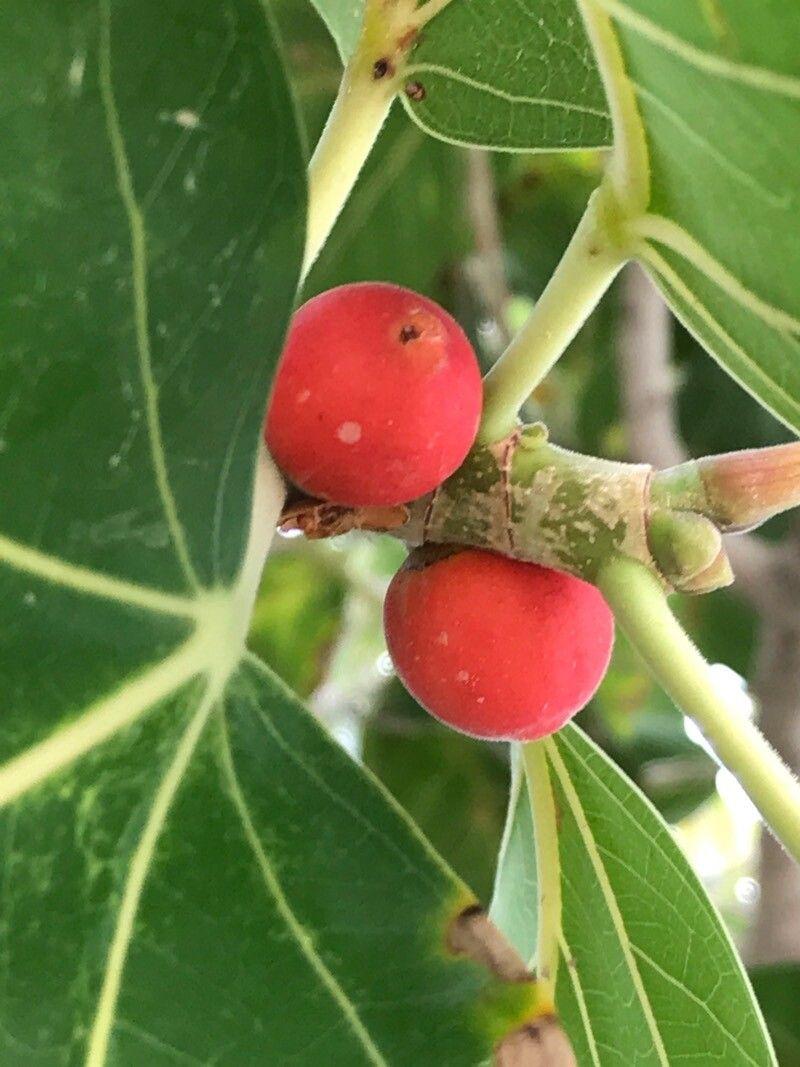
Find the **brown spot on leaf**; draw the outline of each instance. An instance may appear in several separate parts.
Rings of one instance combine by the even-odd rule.
[[[577,1067],[577,1062],[568,1040],[555,1015],[543,1016],[508,1035],[495,1049],[494,1067]]]
[[[410,81],[405,85],[404,90],[407,97],[411,100],[417,102],[424,100],[427,94],[424,86],[418,81]]]

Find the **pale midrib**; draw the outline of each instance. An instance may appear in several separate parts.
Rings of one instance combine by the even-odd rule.
[[[636,12],[617,0],[593,0],[610,15],[635,33],[701,71],[767,92],[795,99],[800,99],[800,79],[753,65],[737,62],[706,51],[688,42]]]
[[[705,246],[675,221],[663,216],[648,214],[636,219],[631,228],[634,233],[665,246],[689,263],[736,303],[762,321],[765,325],[782,333],[800,333],[800,319],[765,301],[745,286],[735,275],[712,256]]]
[[[56,730],[45,739],[14,757],[0,767],[0,807],[5,806],[74,762],[79,758],[137,720],[147,711],[171,695],[206,668],[208,657],[208,644],[203,633],[195,633],[173,653],[139,676],[127,681],[113,693],[88,706],[75,721]]]
[[[158,787],[139,841],[130,863],[110,946],[101,990],[87,1048],[86,1067],[103,1067],[106,1061],[110,1036],[113,1029],[114,1015],[126,959],[133,932],[141,896],[152,862],[156,847],[171,806],[195,749],[219,696],[219,686],[209,684],[199,705],[177,745],[174,756]]]
[[[267,890],[273,900],[282,919],[301,952],[319,980],[333,999],[347,1021],[353,1033],[362,1046],[368,1061],[376,1067],[390,1067],[388,1062],[376,1045],[359,1015],[358,1010],[315,949],[312,935],[308,933],[293,911],[257,833],[234,766],[226,724],[223,716],[221,723],[221,735],[220,754],[222,768],[228,782],[232,801],[241,820],[245,836],[250,846]]]
[[[606,179],[610,181],[622,209],[631,216],[642,213],[649,206],[651,191],[650,160],[646,134],[632,83],[628,75],[617,36],[609,18],[595,0],[576,0],[598,66],[610,107],[613,131],[613,147],[609,164],[606,170]]]
[[[559,945],[564,961],[564,968],[568,974],[578,1008],[592,1061],[593,1067],[601,1067],[601,1063],[582,985],[576,969],[577,965],[562,930],[559,934]]]
[[[454,884],[459,884],[463,890],[468,892],[468,888],[459,877],[445,862],[407,811],[368,766],[361,764],[360,771],[404,825],[405,829],[417,842],[434,866]],[[263,725],[277,745],[300,765],[309,777],[338,804],[371,832],[376,833],[376,828],[363,817],[357,809],[343,802],[318,775],[295,754],[270,719],[262,714]],[[288,698],[297,703],[298,698],[266,665],[260,658],[247,649],[242,657],[268,679],[271,684],[283,687]],[[327,735],[318,718],[312,715],[308,722]],[[417,868],[416,877],[424,877],[423,872]],[[398,852],[399,857],[408,862],[408,857]],[[392,848],[392,842],[384,837],[385,842]],[[436,886],[430,882],[431,889]]]
[[[723,170],[735,181],[745,186],[749,196],[753,194],[774,210],[786,211],[793,205],[793,192],[775,193],[761,184],[754,174],[747,171],[727,157],[709,140],[692,127],[682,115],[639,82],[631,82],[637,95],[669,121],[677,130],[682,137],[697,144],[703,153],[716,161]]]
[[[495,86],[480,81],[453,69],[437,64],[423,62],[409,65],[405,73],[409,76],[421,73],[429,72],[454,81],[502,100],[508,104],[559,109],[609,120],[610,116],[606,110],[547,97],[532,97],[514,94]]]
[[[52,585],[155,613],[188,618],[198,618],[198,603],[191,598],[176,596],[80,566],[42,552],[0,534],[0,563],[16,571],[31,575]]]
[[[100,0],[99,86],[114,164],[118,189],[127,216],[131,243],[134,317],[138,362],[143,394],[153,470],[176,556],[190,588],[199,590],[199,583],[191,558],[169,479],[158,406],[158,389],[153,370],[148,318],[147,248],[143,214],[136,198],[113,88],[111,64],[111,17],[109,0]]]
[[[617,900],[575,787],[554,741],[548,738],[545,743],[548,758],[556,773],[593,869],[621,948],[639,1004],[655,1050],[663,1067],[669,1067],[669,1060],[650,1001],[637,966],[633,950]]]

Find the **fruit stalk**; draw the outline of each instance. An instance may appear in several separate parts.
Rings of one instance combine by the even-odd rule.
[[[755,726],[730,708],[716,690],[708,665],[669,609],[663,589],[645,567],[633,560],[620,558],[609,562],[598,574],[598,583],[621,626],[659,683],[682,710],[697,722],[722,762],[736,777],[762,815],[769,828],[796,861],[800,862],[800,783]]]

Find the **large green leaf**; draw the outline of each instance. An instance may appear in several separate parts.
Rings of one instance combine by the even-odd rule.
[[[650,0],[595,0],[612,18],[636,95],[649,150],[651,188],[645,260],[680,318],[734,377],[789,426],[800,431],[800,252],[797,240],[797,190],[800,179],[800,56],[794,45],[800,33],[800,11],[792,4],[729,0],[725,4],[675,0],[667,5]]]
[[[653,808],[576,727],[568,727],[546,745],[547,768],[555,804],[563,914],[556,1001],[580,1064],[607,1066],[636,1063],[650,1065],[723,1063],[732,1067],[775,1063],[760,1014],[727,932],[669,831]],[[536,929],[536,869],[529,854],[531,826],[525,791],[517,776],[492,911],[496,921],[522,952],[531,953]]]
[[[405,95],[400,96],[414,118],[427,132],[457,144],[479,145],[504,150],[556,150],[609,145],[611,130],[603,88],[574,0],[454,0],[428,24],[411,54],[407,77],[423,86],[425,98],[412,101]]]
[[[0,137],[0,237],[3,243],[0,338],[0,664],[3,680],[0,781],[3,864],[0,1013],[0,1063],[41,1067],[71,1064],[284,1063],[321,1056],[331,1064],[419,1063],[422,1043],[436,1062],[479,1062],[530,1006],[532,986],[501,987],[475,964],[445,951],[446,921],[472,898],[380,789],[353,764],[265,669],[243,658],[248,617],[284,490],[259,445],[265,399],[298,282],[303,235],[304,160],[279,52],[260,0],[77,0],[29,5],[17,0],[0,11],[0,67],[4,74]]]
[[[437,849],[484,901],[489,896],[497,851],[503,828],[508,788],[508,770],[505,758],[505,746],[478,742],[438,723],[416,703],[397,678],[393,678],[382,693],[375,713],[366,724],[363,745],[364,761],[398,800]]]

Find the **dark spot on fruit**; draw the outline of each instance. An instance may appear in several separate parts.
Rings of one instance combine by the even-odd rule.
[[[388,58],[380,58],[373,65],[373,80],[379,80],[393,73],[393,67]]]
[[[411,81],[406,84],[404,90],[408,98],[416,102],[424,100],[426,96],[426,91],[423,85],[417,81]]]
[[[399,339],[401,343],[405,344],[420,337],[422,332],[413,324],[405,324],[400,330],[399,335]]]

